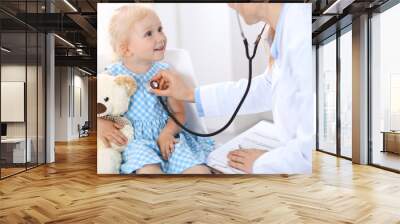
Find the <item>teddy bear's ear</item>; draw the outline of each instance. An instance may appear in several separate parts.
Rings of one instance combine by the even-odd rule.
[[[137,85],[135,80],[131,77],[127,75],[119,75],[113,80],[119,85],[123,85],[127,90],[128,96],[132,96],[136,90],[137,89]]]

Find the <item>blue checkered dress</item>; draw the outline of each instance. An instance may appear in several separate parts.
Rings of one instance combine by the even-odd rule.
[[[138,88],[134,95],[132,96],[128,111],[125,115],[132,123],[134,127],[134,140],[132,140],[122,154],[122,158],[121,173],[125,174],[129,174],[139,169],[148,164],[160,164],[163,172],[171,174],[176,174],[196,165],[204,164],[209,153],[213,150],[214,142],[210,138],[206,138],[194,136],[182,130],[176,137],[179,135],[179,143],[175,144],[175,149],[168,161],[163,160],[157,142],[158,137],[161,131],[165,126],[169,118],[167,114],[163,109],[155,94],[148,92],[147,87],[150,79],[161,69],[167,69],[169,65],[159,62],[155,62],[147,73],[143,74],[136,74],[131,71],[120,62],[107,66],[106,71],[112,75],[127,74],[133,76],[137,83]]]

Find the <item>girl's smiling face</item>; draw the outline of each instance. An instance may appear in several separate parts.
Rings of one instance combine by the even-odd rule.
[[[128,38],[127,48],[125,56],[132,57],[132,58],[140,61],[149,62],[158,61],[163,59],[165,51],[167,39],[163,32],[161,22],[157,15],[152,13],[135,23],[130,31]]]

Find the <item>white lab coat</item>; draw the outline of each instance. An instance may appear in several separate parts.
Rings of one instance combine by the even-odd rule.
[[[286,173],[288,174],[311,173],[312,167],[312,151],[315,146],[315,116],[314,93],[312,69],[311,24],[311,7],[307,4],[302,4],[301,8],[296,4],[286,5],[286,16],[283,21],[283,29],[280,42],[280,52],[272,68],[268,68],[263,74],[253,78],[251,88],[239,114],[255,113],[272,110],[277,135],[283,145],[264,154],[257,159],[253,165],[253,173],[276,174]],[[231,115],[243,94],[248,81],[244,79],[236,82],[226,82],[199,87],[199,95],[205,117],[210,117],[214,116]]]

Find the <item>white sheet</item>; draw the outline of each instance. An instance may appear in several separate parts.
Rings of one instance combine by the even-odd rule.
[[[274,132],[275,129],[273,124],[267,121],[261,121],[246,131],[242,133],[213,151],[208,158],[207,165],[223,173],[228,174],[243,174],[243,172],[239,170],[232,168],[228,165],[227,154],[231,151],[239,148],[239,146],[242,148],[254,148],[266,150],[270,151],[277,147],[281,145]]]

